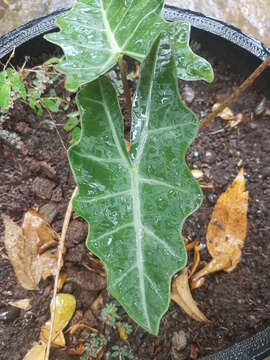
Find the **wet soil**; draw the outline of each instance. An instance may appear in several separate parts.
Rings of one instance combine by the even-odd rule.
[[[77,309],[72,323],[82,322],[104,333],[107,327],[111,338],[106,348],[103,358],[110,359],[112,345],[128,346],[135,356],[129,358],[162,360],[171,359],[171,341],[174,333],[183,330],[188,342],[178,359],[195,359],[215,352],[256,333],[270,324],[270,288],[269,284],[270,268],[269,220],[270,212],[270,166],[267,154],[270,150],[270,116],[263,113],[256,116],[255,109],[265,96],[252,87],[232,107],[233,111],[243,114],[244,121],[232,129],[225,120],[218,119],[210,125],[201,129],[193,144],[188,151],[187,160],[190,167],[203,170],[205,183],[212,184],[213,188],[204,188],[204,201],[202,207],[185,221],[183,233],[190,241],[198,240],[204,245],[207,227],[217,198],[227,187],[238,173],[240,166],[244,166],[249,194],[248,231],[240,263],[233,273],[220,272],[208,277],[204,286],[193,291],[193,296],[202,312],[212,321],[211,325],[198,323],[190,318],[173,302],[161,322],[159,337],[151,336],[134,324],[119,305],[106,291],[106,281],[84,244],[87,233],[87,226],[81,218],[73,214],[67,238],[67,250],[64,267],[68,277],[61,292],[73,293],[77,300]],[[68,201],[75,186],[65,152],[55,130],[46,125],[47,115],[38,116],[24,103],[16,100],[16,105],[3,125],[4,129],[17,133],[21,138],[21,149],[17,150],[4,141],[0,142],[0,212],[18,221],[27,209],[41,207],[56,231],[60,232]],[[0,359],[21,360],[39,336],[40,327],[49,317],[49,305],[52,294],[53,280],[42,281],[38,291],[27,291],[18,284],[1,241],[0,249]],[[202,82],[180,84],[181,93],[191,102],[190,106],[200,118],[209,112],[214,103],[222,101],[243,79],[228,66],[210,58],[215,70],[215,81],[209,85]],[[119,336],[117,329],[108,328],[101,317],[100,310],[111,301],[117,306],[120,319],[132,325],[133,330],[125,343]],[[79,355],[71,355],[73,349],[87,339],[90,333],[84,329],[72,335],[66,334],[67,348],[53,350],[52,359],[80,359]],[[32,308],[26,312],[7,305],[10,300],[32,298]],[[71,135],[58,125],[59,132],[66,147],[69,146]],[[56,124],[63,124],[66,120],[64,110],[54,115]],[[210,258],[205,247],[201,252],[201,268]],[[103,301],[96,312],[90,307],[100,294]],[[60,81],[57,92],[65,91]],[[0,229],[3,236],[2,219]],[[266,105],[270,107],[269,99]]]

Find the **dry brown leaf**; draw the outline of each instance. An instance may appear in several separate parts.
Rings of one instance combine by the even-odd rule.
[[[80,344],[78,345],[74,348],[68,350],[68,354],[71,355],[81,355],[85,352],[85,348],[84,344]]]
[[[172,285],[172,289],[171,298],[190,316],[194,319],[198,321],[207,323],[211,323],[205,316],[198,308],[191,294],[191,293],[188,281],[188,272],[186,267],[181,272],[179,276],[173,280]]]
[[[32,242],[27,240],[24,236],[22,228],[10,219],[7,217],[4,218],[5,233],[5,237],[4,241],[8,257],[12,265],[17,278],[20,284],[25,288],[29,290],[35,290],[41,278],[41,272],[38,252],[39,252],[38,244],[36,241]]]
[[[234,117],[230,122],[230,127],[232,128],[236,126],[243,121],[244,117],[243,118],[243,114],[239,113],[238,114],[234,116]]]
[[[248,193],[245,189],[244,169],[242,168],[235,179],[225,192],[219,197],[215,206],[211,220],[208,226],[207,235],[207,244],[208,250],[213,259],[205,267],[192,277],[192,289],[201,286],[203,281],[203,277],[208,274],[217,271],[223,270],[229,272],[235,269],[241,258],[241,249],[243,248],[247,230]]]
[[[62,271],[59,276],[59,280],[58,282],[57,289],[59,292],[62,288],[67,278],[67,274],[66,273]]]
[[[27,310],[31,309],[31,304],[32,300],[31,298],[28,298],[24,299],[13,301],[8,302],[9,305],[16,307],[23,310]]]
[[[227,107],[221,111],[218,115],[218,116],[224,120],[231,120],[234,116],[234,114],[230,108]],[[217,103],[213,105],[212,110],[213,111],[215,111],[220,105],[220,103]]]
[[[45,253],[43,252],[49,249],[49,248],[57,246],[59,238],[57,234],[51,227],[39,214],[39,213],[32,209],[29,209],[24,215],[21,226],[24,235],[29,241],[33,242],[37,242],[40,254]]]
[[[40,282],[41,278],[45,279],[50,276],[55,275],[57,262],[57,252],[52,253],[46,250],[58,244],[58,236],[53,230],[40,216],[36,211],[30,209],[25,214],[22,221],[21,226],[18,225],[10,219],[6,217],[4,218],[5,232],[5,236],[4,240],[9,259],[14,269],[14,271],[19,282],[23,287],[29,290],[35,290]]]
[[[23,359],[24,360],[44,360],[45,358],[46,346],[48,346],[44,343],[42,342],[39,343],[35,342],[30,350]]]
[[[74,325],[73,325],[66,330],[65,333],[71,333],[69,334],[73,335],[78,331],[84,329],[89,330],[89,331],[97,334],[99,333],[97,329],[91,327],[82,323],[78,323]]]

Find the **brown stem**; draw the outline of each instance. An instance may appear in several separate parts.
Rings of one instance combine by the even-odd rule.
[[[45,360],[49,360],[50,350],[52,339],[54,324],[56,305],[57,288],[58,286],[59,276],[61,268],[61,262],[64,251],[66,235],[67,233],[68,227],[72,213],[73,210],[72,205],[72,201],[75,195],[77,194],[78,188],[76,187],[69,202],[67,210],[65,216],[61,234],[60,242],[58,248],[58,252],[57,269],[54,283],[54,287],[52,303],[51,320],[50,329],[47,347],[46,349],[46,353]]]
[[[211,113],[201,120],[200,124],[200,128],[201,127],[208,124],[212,121],[213,121],[215,117],[227,107],[231,105],[233,101],[241,95],[246,89],[252,85],[254,81],[266,68],[270,63],[270,55],[265,61],[261,63],[251,75],[236,89],[233,94],[228,97],[223,103],[218,106],[216,110]]]
[[[127,120],[131,120],[131,115],[132,107],[131,96],[129,87],[126,73],[126,69],[125,64],[123,59],[124,55],[125,54],[120,54],[119,61],[118,59],[118,64],[120,69],[121,77],[123,84],[124,94],[126,99],[126,103],[128,108],[128,115],[129,119]]]

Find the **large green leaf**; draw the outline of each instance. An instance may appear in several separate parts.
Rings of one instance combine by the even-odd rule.
[[[156,41],[142,68],[138,88],[134,98],[130,154],[126,150],[123,133],[123,121],[117,100],[116,92],[108,79],[104,76],[86,86],[78,95],[77,102],[81,115],[82,133],[79,141],[69,149],[69,157],[79,190],[73,204],[75,209],[89,224],[89,231],[87,245],[92,252],[102,259],[106,267],[109,291],[119,301],[134,320],[151,333],[157,334],[161,317],[167,310],[170,297],[170,282],[172,275],[186,265],[186,252],[184,242],[180,235],[184,219],[201,205],[202,196],[200,188],[188,169],[185,160],[185,153],[198,130],[198,122],[195,116],[183,103],[179,96],[174,58],[168,37],[163,37]]]
[[[69,90],[76,90],[79,85],[85,84],[97,78],[115,65],[121,52],[140,61],[144,60],[154,41],[162,31],[168,31],[174,39],[173,44],[177,60],[177,75],[186,80],[192,80],[203,79],[207,81],[213,81],[213,72],[209,63],[193,53],[189,47],[190,26],[182,22],[169,23],[163,20],[161,14],[164,0],[76,0],[72,9],[66,14],[58,18],[56,22],[61,31],[57,33],[46,35],[46,39],[61,46],[67,58],[60,64],[56,66],[59,71],[67,75],[66,86]]]

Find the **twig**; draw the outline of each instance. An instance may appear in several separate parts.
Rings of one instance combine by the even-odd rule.
[[[65,151],[66,154],[67,152],[67,148],[66,148],[62,138],[56,125],[52,116],[51,112],[49,110],[41,100],[42,105],[44,106],[48,113],[51,119],[51,120],[53,123],[58,136],[63,147]]]
[[[72,205],[72,201],[76,194],[77,194],[78,188],[76,187],[69,202],[67,210],[65,216],[61,234],[60,241],[58,248],[57,270],[55,278],[54,285],[52,304],[51,319],[50,329],[47,347],[46,349],[46,353],[45,360],[49,360],[50,350],[52,339],[54,323],[55,314],[56,306],[56,299],[59,276],[61,268],[61,264],[62,256],[64,251],[66,235],[67,233],[68,227],[72,213],[73,210]]]
[[[9,63],[14,56],[15,54],[15,48],[14,48],[7,61],[5,65],[4,66],[3,70],[5,71]]]
[[[129,122],[131,119],[131,115],[132,107],[131,96],[127,78],[125,64],[123,59],[124,55],[125,54],[120,54],[120,56],[118,62],[119,67],[123,84],[124,92],[126,100],[126,105],[127,103]]]
[[[213,121],[215,117],[227,107],[231,105],[231,103],[243,93],[246,89],[252,85],[254,81],[266,68],[270,63],[270,55],[265,61],[261,63],[251,75],[236,89],[233,94],[228,97],[224,102],[217,107],[217,109],[201,120],[200,124],[200,128],[201,127],[208,124],[212,121]]]

